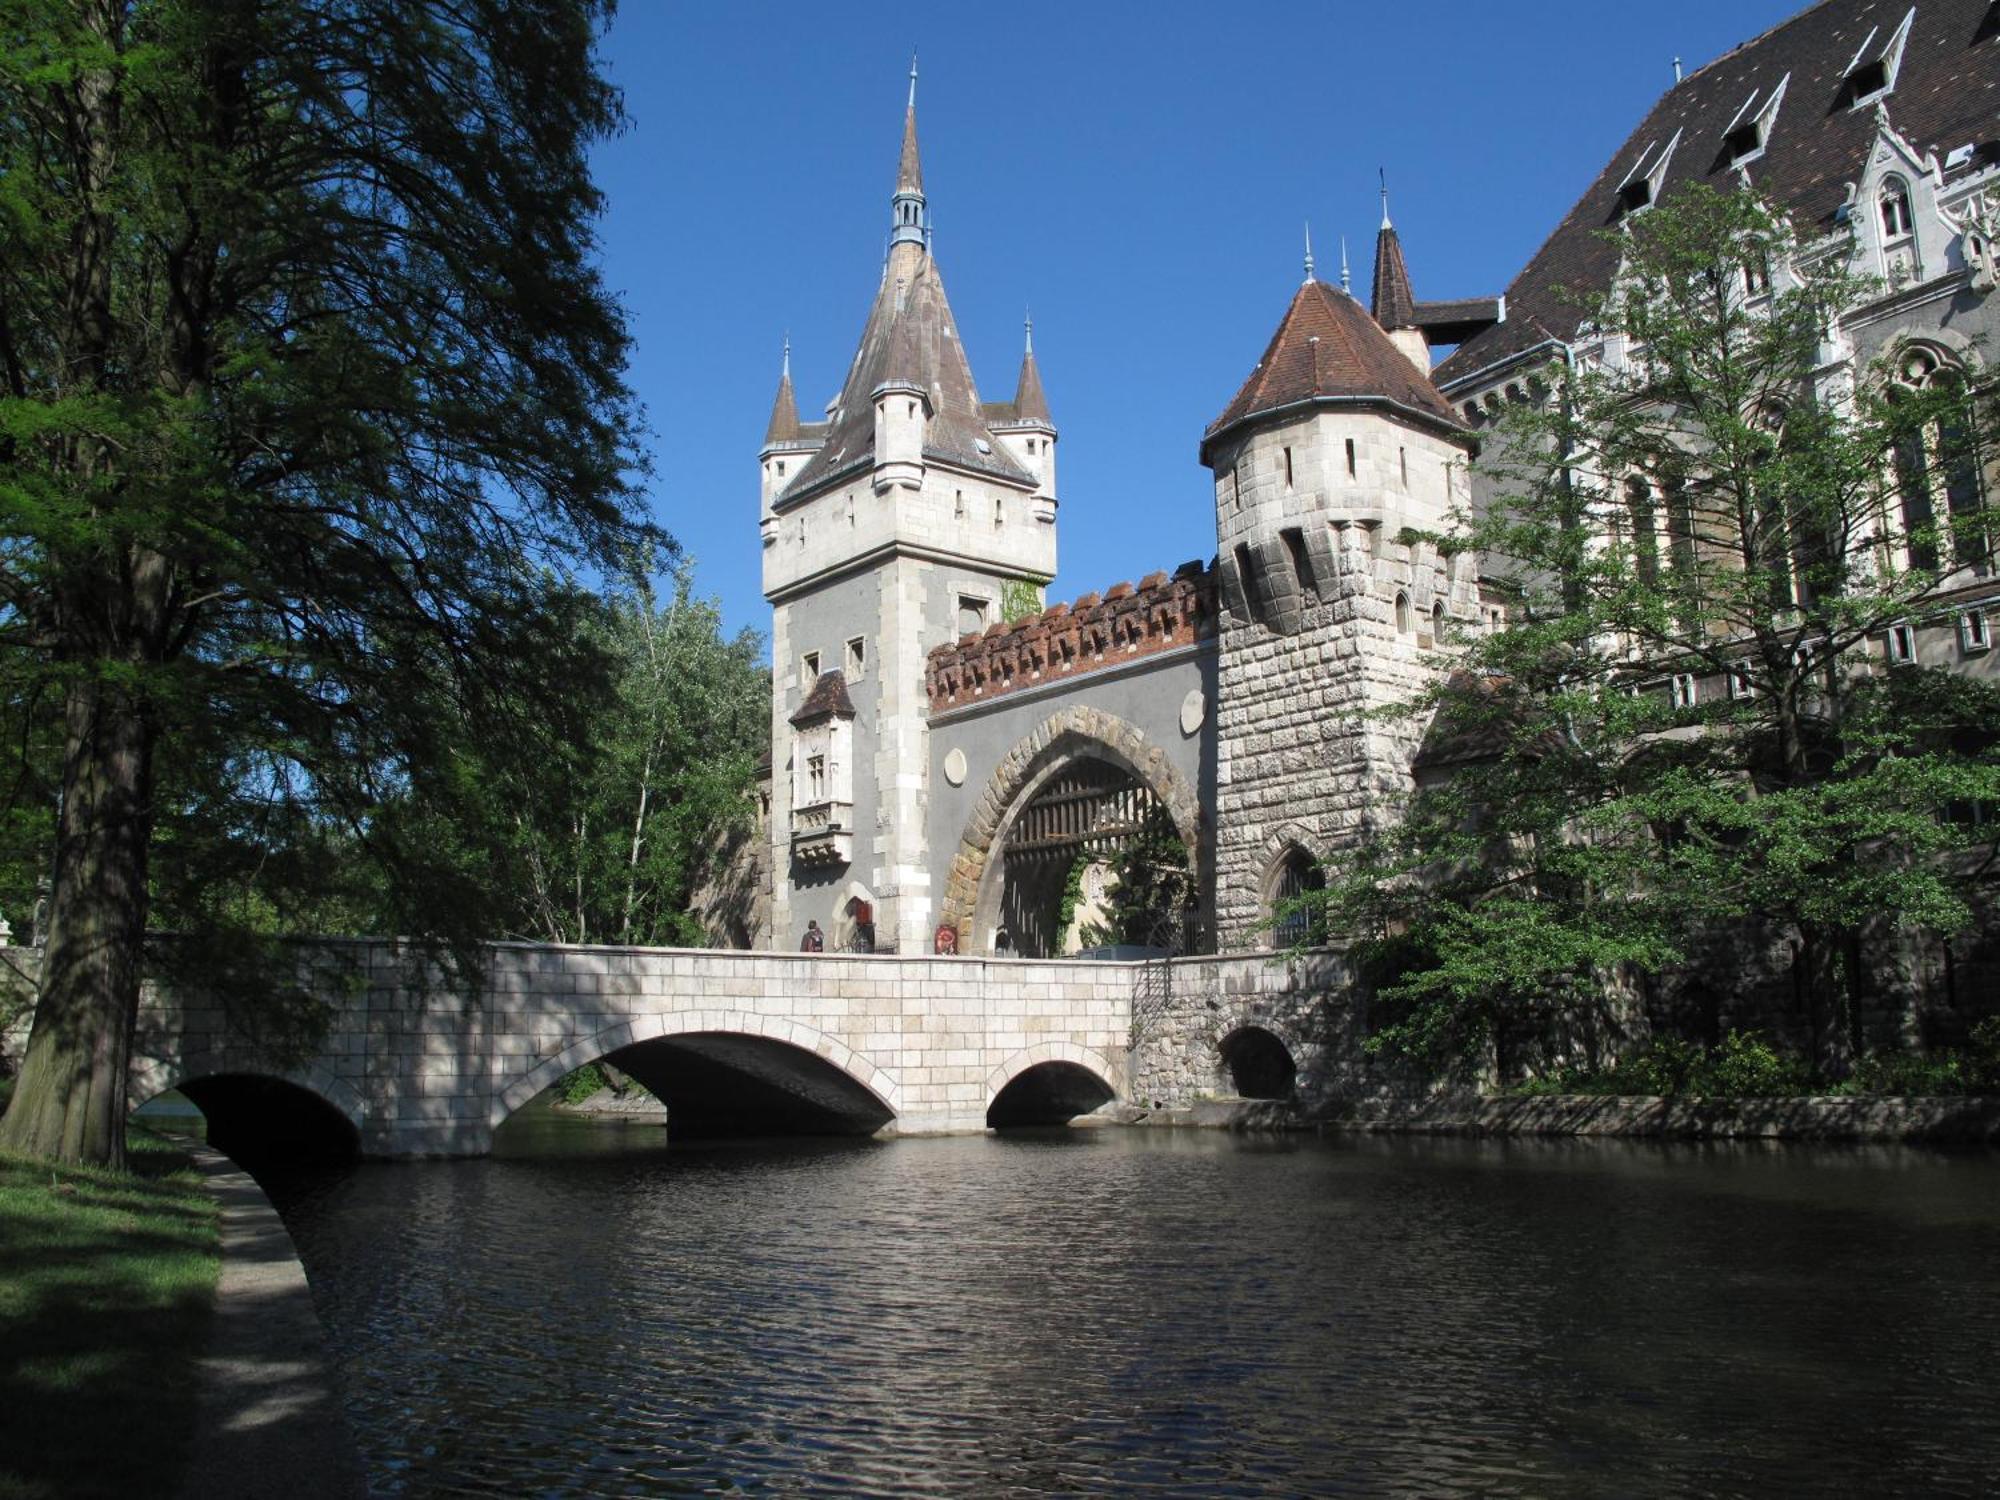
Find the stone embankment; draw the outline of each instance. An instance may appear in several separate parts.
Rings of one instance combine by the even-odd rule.
[[[1413,1100],[1343,1101],[1310,1110],[1287,1101],[1217,1100],[1142,1114],[1133,1123],[1219,1127],[1243,1130],[1308,1130],[1511,1137],[1540,1136],[1596,1136],[1684,1140],[1776,1140],[1822,1142],[1901,1142],[1943,1144],[2000,1144],[2000,1097],[1843,1096],[1739,1099],[1561,1095],[1484,1097],[1459,1095]]]
[[[367,1481],[345,1419],[304,1271],[284,1225],[258,1185],[233,1162],[198,1145],[191,1150],[219,1209],[221,1265],[209,1345],[198,1365],[201,1389],[182,1500],[367,1500]]]

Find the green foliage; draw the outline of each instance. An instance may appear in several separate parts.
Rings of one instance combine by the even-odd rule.
[[[1186,951],[1197,900],[1186,847],[1165,810],[1155,807],[1140,833],[1128,841],[1112,861],[1113,885],[1104,922],[1090,926],[1083,936],[1084,947],[1131,945]]]
[[[1081,901],[1084,878],[1091,865],[1096,862],[1096,857],[1087,852],[1080,852],[1074,857],[1066,874],[1058,907],[1054,928],[1059,940],[1068,933]]]
[[[64,6],[4,0],[0,33],[0,729],[9,760],[0,830],[0,908],[21,928],[47,875],[50,964],[6,1139],[29,1149],[108,1158],[116,1153],[115,1088],[148,916],[198,938],[361,927],[418,935],[466,963],[499,927],[486,835],[494,786],[563,778],[593,751],[589,720],[612,691],[612,654],[593,629],[593,578],[651,574],[667,541],[643,516],[639,413],[623,381],[628,332],[595,267],[589,149],[621,124],[620,100],[594,66],[601,0],[217,3],[200,0]]]
[[[690,894],[720,850],[727,832],[748,825],[755,813],[750,797],[758,758],[769,744],[769,683],[759,636],[723,637],[718,603],[693,596],[691,570],[682,566],[664,603],[641,585],[615,598],[591,627],[613,666],[614,698],[588,725],[587,747],[558,778],[539,768],[525,776],[496,774],[487,789],[491,842],[485,874],[512,904],[502,919],[509,934],[554,942],[699,945],[704,936],[688,909]]]
[[[596,1063],[590,1063],[564,1076],[555,1087],[560,1102],[569,1105],[579,1104],[610,1086],[606,1075]]]
[[[1838,1092],[1909,1095],[2000,1094],[2000,1017],[1988,1017],[1973,1027],[1966,1048],[1945,1048],[1934,1054],[1872,1053],[1860,1059],[1851,1075],[1841,1084]]]
[[[1956,477],[1993,436],[1990,404],[1948,381],[1897,387],[1873,371],[1850,404],[1811,399],[1827,329],[1871,288],[1825,263],[1753,307],[1741,297],[1745,267],[1800,265],[1792,229],[1752,194],[1688,189],[1615,232],[1624,271],[1611,293],[1589,300],[1588,319],[1629,342],[1626,364],[1551,367],[1539,381],[1546,398],[1514,407],[1482,459],[1499,493],[1478,514],[1456,517],[1452,541],[1476,549],[1510,606],[1505,627],[1466,642],[1461,671],[1388,717],[1426,722],[1437,771],[1338,872],[1315,927],[1358,936],[1358,955],[1378,985],[1381,1021],[1371,1045],[1447,1066],[1480,1054],[1497,1033],[1588,1013],[1613,979],[1661,972],[1725,923],[1776,923],[1795,943],[1805,993],[1824,998],[1815,1061],[1835,1076],[1859,1050],[1856,955],[1882,924],[1946,935],[1968,924],[1965,875],[1993,858],[1992,824],[1964,815],[2000,799],[2000,692],[1981,680],[1919,666],[1882,671],[1880,641],[1892,623],[1954,616],[1949,594],[1997,533],[1989,501],[1958,484],[1949,526],[1885,490],[1885,456],[1924,443],[1935,467]],[[1675,673],[1705,684],[1695,703],[1670,690]]]
[[[1795,1096],[1815,1091],[1811,1073],[1800,1060],[1780,1055],[1761,1035],[1731,1030],[1718,1047],[1707,1048],[1670,1036],[1655,1036],[1605,1069],[1569,1068],[1529,1081],[1508,1091],[1519,1095],[1678,1096],[1732,1098]]]
[[[1030,578],[1005,579],[1002,584],[1000,606],[1003,619],[1009,623],[1038,614],[1044,609],[1044,583]]]

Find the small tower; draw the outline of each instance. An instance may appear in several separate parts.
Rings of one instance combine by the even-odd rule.
[[[1276,885],[1306,859],[1327,860],[1360,835],[1372,810],[1408,782],[1409,730],[1371,718],[1368,711],[1408,697],[1442,664],[1438,635],[1448,620],[1477,618],[1470,571],[1426,542],[1402,540],[1409,529],[1440,533],[1467,496],[1466,467],[1474,442],[1416,362],[1348,292],[1307,275],[1252,374],[1202,439],[1201,459],[1214,473],[1219,577],[1223,606],[1218,674],[1217,922],[1224,950],[1269,945],[1258,924],[1269,914]]]
[[[1055,447],[1057,436],[1034,353],[1032,317],[1024,318],[1024,349],[1013,402],[987,405],[991,429],[1006,442],[1008,452],[1035,480],[1035,515],[1044,523],[1053,524],[1057,508]]]
[[[761,475],[760,528],[763,544],[768,547],[775,541],[774,504],[823,437],[823,430],[808,430],[799,420],[790,367],[790,344],[787,336],[783,348],[780,382],[759,454]]]

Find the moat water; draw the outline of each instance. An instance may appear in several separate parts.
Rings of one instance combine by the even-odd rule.
[[[1992,1493],[2000,1456],[2000,1154],[1891,1149],[1234,1137],[1205,1131],[1094,1130],[1008,1137],[662,1149],[660,1128],[545,1115],[508,1135],[505,1159],[363,1167],[272,1184],[308,1270],[376,1494],[1188,1495],[1975,1495]]]

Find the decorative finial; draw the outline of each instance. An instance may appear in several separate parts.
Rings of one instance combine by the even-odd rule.
[[[1033,352],[1032,341],[1032,316],[1030,310],[1024,309],[1024,356],[1032,356]]]
[[[790,344],[788,330],[784,336],[783,345],[781,374],[784,379],[790,379]]]
[[[1677,85],[1683,81],[1682,66],[1682,60],[1680,56],[1676,55],[1673,59],[1673,66],[1675,82]]]
[[[914,111],[918,76],[917,53],[913,48],[912,61],[909,76],[909,90],[907,108]]]
[[[1343,234],[1340,239],[1341,257],[1340,282],[1342,290],[1351,294],[1351,281],[1346,240]]]
[[[1315,277],[1315,269],[1310,230],[1310,222],[1305,220],[1304,233],[1305,252],[1304,257],[1304,278],[1306,283],[1311,283]]]
[[[1382,209],[1381,229],[1388,229],[1392,227],[1389,209],[1388,193],[1386,185],[1386,173],[1384,169],[1378,166],[1378,177],[1380,181],[1380,193]]]

